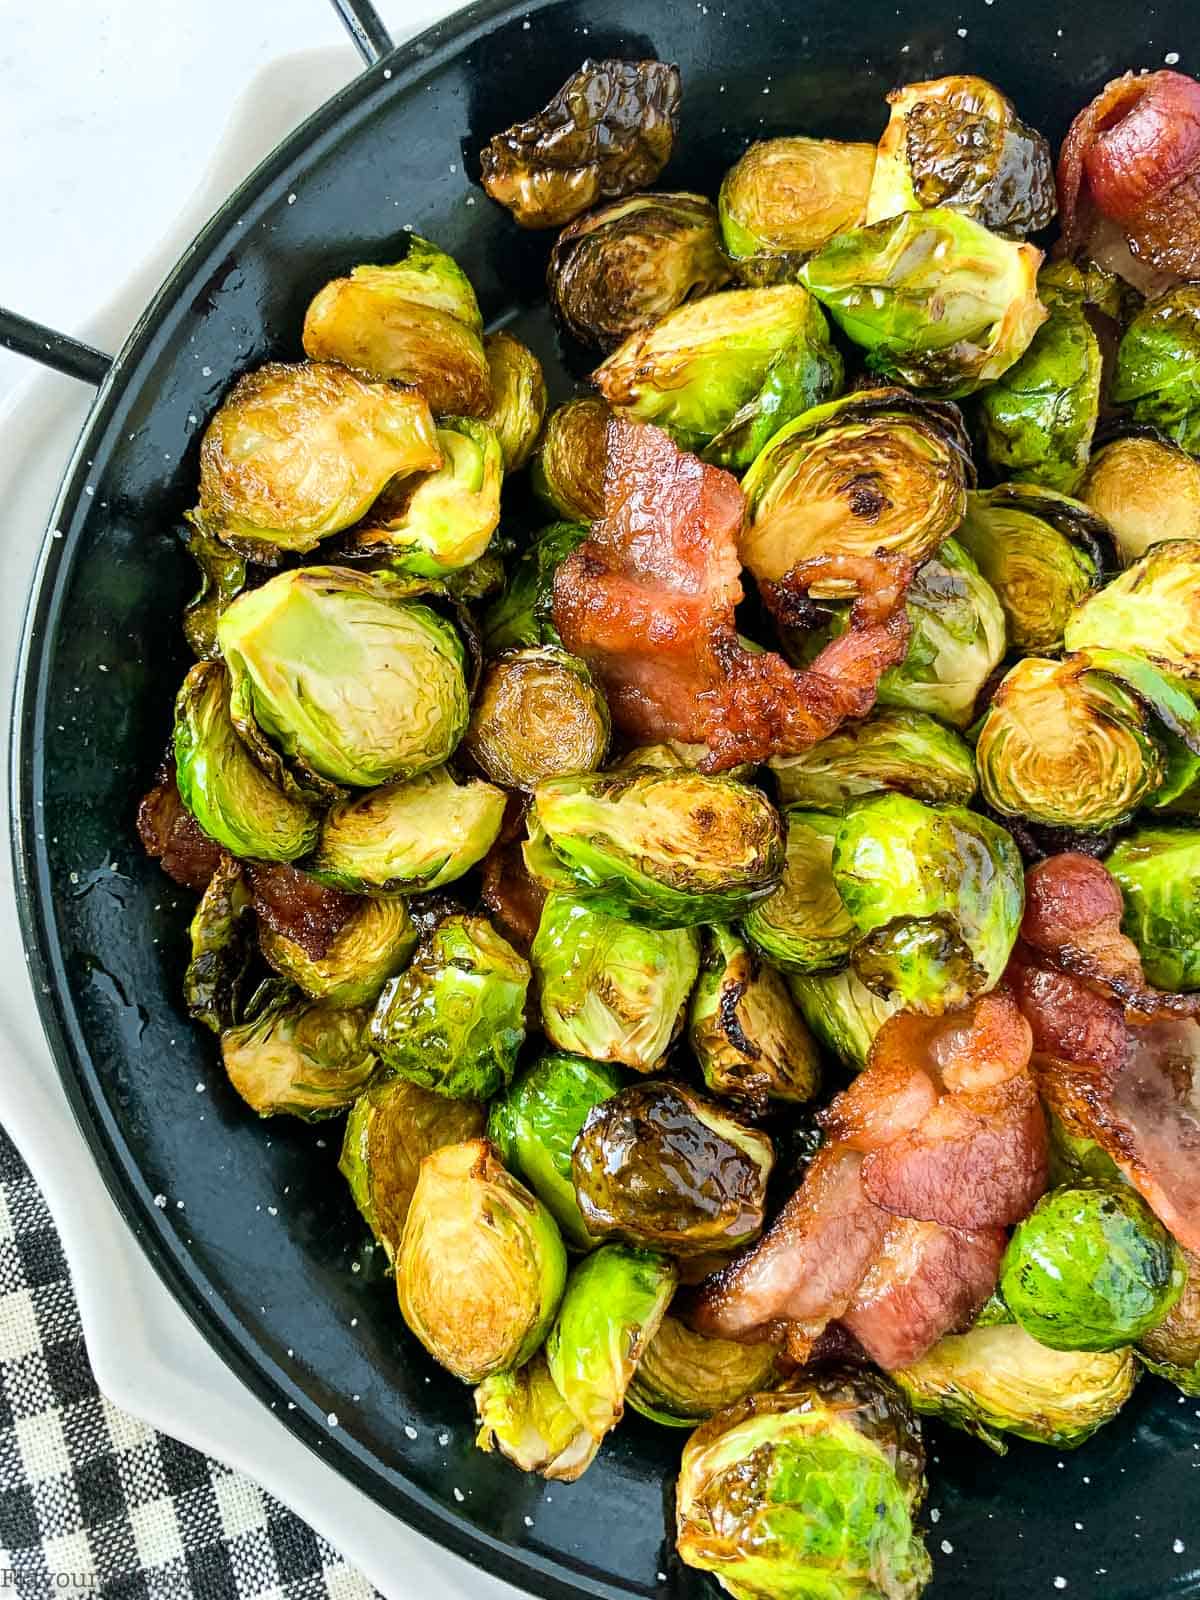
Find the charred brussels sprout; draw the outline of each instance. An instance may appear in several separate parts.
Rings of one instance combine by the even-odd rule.
[[[315,567],[282,573],[235,601],[221,618],[217,634],[234,683],[232,710],[236,725],[240,711],[293,760],[333,782],[370,788],[393,779],[415,776],[446,761],[466,729],[468,714],[463,648],[454,629],[425,605],[405,599],[404,583],[336,567]]]
[[[207,530],[252,560],[275,566],[284,552],[311,552],[322,539],[359,521],[392,478],[436,468],[441,459],[429,406],[420,395],[388,384],[372,383],[338,365],[270,363],[240,378],[209,423],[201,446],[199,515]]]
[[[437,889],[456,880],[483,858],[499,835],[507,799],[503,793],[491,785],[475,779],[460,784],[444,766],[418,777],[387,785],[335,805],[322,822],[319,848],[306,867],[318,880],[353,893],[415,893]]]
[[[1056,1350],[1110,1351],[1130,1345],[1164,1319],[1182,1293],[1186,1275],[1179,1247],[1136,1192],[1129,1185],[1089,1180],[1051,1190],[1015,1229],[1002,1262],[999,1288],[1016,1321],[1038,1342]]]
[[[806,1023],[820,1043],[849,1070],[857,1071],[865,1065],[874,1038],[885,1022],[899,1007],[899,1002],[882,998],[866,987],[851,969],[834,973],[795,974],[788,979],[792,995]]]
[[[220,655],[216,634],[217,623],[224,609],[246,587],[247,561],[207,530],[198,512],[185,513],[182,541],[200,570],[200,588],[185,607],[183,621],[184,635],[195,656],[201,660],[218,660]]]
[[[1022,356],[1047,314],[1038,298],[1036,278],[1042,254],[1032,246],[1001,239],[961,213],[946,209],[911,212],[837,235],[800,270],[800,278],[828,310],[847,337],[865,349],[869,369],[909,386],[946,397],[966,395],[999,377]]]
[[[1118,349],[1110,399],[1118,406],[1129,406],[1133,421],[1153,427],[1194,455],[1200,455],[1200,285],[1185,282],[1144,306],[1129,324]]]
[[[839,825],[838,818],[796,806],[786,808],[786,860],[782,882],[776,892],[749,912],[742,925],[747,938],[775,964],[793,973],[814,972],[844,964],[857,938],[855,927],[838,893],[832,873],[833,848]]]
[[[531,466],[531,480],[535,493],[562,517],[574,522],[590,523],[604,514],[604,480],[607,451],[607,427],[612,412],[604,400],[589,396],[569,400],[550,414]]]
[[[936,1014],[965,1003],[974,995],[993,988],[1002,976],[1018,932],[1024,902],[1022,861],[1009,833],[991,821],[957,806],[931,807],[904,795],[886,794],[858,800],[848,810],[838,829],[833,855],[833,882],[861,936],[851,957],[858,976],[868,986],[917,1010]]]
[[[643,1072],[652,1070],[681,1029],[686,1000],[696,980],[699,964],[699,938],[693,929],[658,930],[629,923],[561,893],[551,893],[546,899],[530,956],[538,979],[542,1024],[548,1039],[558,1048],[597,1061],[616,1061]]]
[[[1104,863],[1121,888],[1125,904],[1122,930],[1137,944],[1147,981],[1169,991],[1200,990],[1200,828],[1141,828],[1119,843]]]
[[[539,1201],[503,1168],[488,1140],[475,1139],[437,1149],[423,1160],[406,1220],[395,1272],[400,1309],[408,1326],[434,1358],[464,1382],[479,1383],[490,1374],[520,1365],[541,1345],[561,1299],[566,1278],[566,1252],[552,1218]]]
[[[1143,656],[1163,672],[1190,679],[1200,679],[1200,542],[1176,540],[1154,544],[1141,559],[1078,607],[1064,632],[1066,647],[1075,652],[1103,646]]]
[[[550,1373],[544,1352],[539,1350],[522,1368],[498,1372],[484,1380],[474,1392],[478,1426],[476,1446],[486,1453],[498,1450],[524,1472],[536,1472],[550,1480],[571,1482],[581,1476],[595,1457],[600,1441],[593,1438],[561,1395]]]
[[[819,1060],[811,1038],[797,1012],[781,974],[763,962],[731,928],[718,926],[707,931],[704,961],[689,1013],[689,1039],[708,1088],[716,1094],[745,1100],[757,1110],[766,1110],[769,1101],[802,1102],[812,1099],[819,1085]]]
[[[323,956],[313,959],[300,944],[261,922],[259,930],[260,950],[270,965],[309,995],[339,1006],[361,1006],[374,1001],[387,981],[405,965],[416,947],[417,935],[402,899],[363,899],[337,933]]]
[[[559,521],[538,534],[514,565],[504,590],[489,607],[483,617],[484,645],[490,657],[513,648],[560,644],[560,640],[553,620],[553,593],[554,575],[562,561],[588,538],[587,524]]]
[[[698,1335],[675,1316],[667,1315],[647,1347],[628,1390],[627,1401],[634,1410],[666,1426],[691,1427],[722,1409],[766,1387],[775,1374],[776,1350],[771,1344],[748,1344]]]
[[[694,1432],[684,1448],[676,1496],[678,1554],[687,1565],[711,1572],[737,1600],[916,1600],[930,1577],[930,1562],[913,1519],[924,1493],[924,1458],[918,1429],[901,1393],[884,1377],[865,1368],[816,1366],[789,1379],[785,1387],[758,1393],[718,1412]]]
[[[1183,1252],[1187,1277],[1182,1295],[1165,1318],[1141,1338],[1137,1347],[1138,1360],[1153,1373],[1177,1385],[1185,1395],[1200,1396],[1200,1257],[1190,1252]]]
[[[238,1020],[241,997],[250,960],[253,900],[240,862],[223,854],[197,907],[189,928],[190,957],[182,988],[189,1016],[218,1033]]]
[[[481,915],[452,914],[443,918],[423,940],[410,967],[381,994],[371,1024],[372,1040],[385,1064],[401,1076],[448,1097],[487,1100],[510,1081],[525,1033],[525,1000],[530,974],[529,966]]]
[[[817,810],[840,811],[848,800],[879,790],[895,790],[931,802],[969,803],[976,789],[976,779],[971,749],[962,738],[934,718],[913,710],[878,710],[862,722],[849,724],[798,756],[773,757],[769,763],[778,783],[781,801]]]
[[[589,1113],[572,1149],[572,1172],[578,1204],[589,1233],[667,1251],[676,1256],[694,1256],[737,1246],[757,1236],[764,1222],[766,1184],[775,1158],[771,1140],[731,1115],[726,1108],[680,1084],[656,1081],[636,1084],[599,1103]]]
[[[1134,436],[1117,439],[1094,455],[1078,494],[1111,528],[1123,565],[1130,565],[1144,555],[1152,544],[1165,540],[1200,539],[1200,462],[1182,450],[1150,438]]]
[[[1018,118],[1011,101],[990,83],[979,77],[957,75],[897,88],[887,96],[891,109],[889,123],[880,141],[866,216],[871,223],[906,212],[947,206],[996,232],[1021,237],[1046,227],[1056,215],[1055,171],[1046,139]]]
[[[244,1101],[262,1117],[285,1113],[313,1122],[339,1114],[361,1094],[379,1068],[367,1035],[367,1012],[362,1009],[344,1009],[282,995],[266,1005],[254,1018],[221,1034],[221,1050],[224,1067],[231,1084]]]
[[[838,232],[861,225],[866,219],[866,205],[876,158],[874,145],[797,137],[782,137],[752,144],[722,179],[718,202],[723,239],[741,280],[759,285],[787,278],[812,253]]]
[[[470,281],[449,255],[416,234],[403,234],[404,256],[392,265],[359,265],[348,276],[330,281],[308,305],[302,339],[306,353],[315,360],[337,362],[380,380],[395,380],[420,390],[434,414],[486,415],[492,400],[490,374],[482,340],[482,320]]]
[[[492,405],[484,419],[493,430],[500,445],[505,473],[519,470],[528,460],[542,426],[547,404],[547,392],[541,364],[531,350],[519,340],[504,330],[485,336],[484,347],[491,380]]]
[[[776,889],[784,865],[784,841],[778,815],[760,791],[732,779],[707,777],[690,770],[635,771],[559,778],[540,784],[534,794],[531,835],[535,848],[525,855],[535,875],[539,841],[578,895],[598,907],[657,927],[674,928],[730,920]]]
[[[583,661],[551,645],[504,653],[485,669],[463,748],[491,780],[510,789],[532,790],[545,779],[595,770],[603,761],[608,747],[610,724],[607,702]]]
[[[550,300],[564,326],[578,339],[607,350],[631,334],[642,331],[680,305],[720,289],[732,275],[721,249],[717,213],[709,199],[690,193],[638,194],[590,211],[563,229],[553,248],[546,273]]]

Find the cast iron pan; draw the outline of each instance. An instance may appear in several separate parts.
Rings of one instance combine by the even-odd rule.
[[[370,1495],[434,1539],[531,1591],[549,1596],[699,1595],[709,1583],[676,1563],[668,1530],[681,1435],[630,1415],[577,1485],[548,1485],[474,1449],[470,1393],[434,1365],[403,1329],[391,1289],[363,1251],[363,1229],[335,1167],[340,1130],[254,1120],[224,1083],[212,1037],[188,1023],[179,999],[191,897],[175,891],[134,838],[134,808],[162,752],[175,688],[188,664],[177,618],[194,580],[172,531],[196,494],[198,441],[205,421],[234,377],[268,358],[297,359],[303,309],[319,285],[359,260],[384,259],[403,224],[435,239],[466,267],[490,321],[518,318],[561,395],[571,386],[540,304],[548,237],[522,233],[475,185],[480,142],[543,102],[585,55],[659,56],[680,63],[685,89],[681,140],[663,185],[710,191],[749,138],[794,131],[874,140],[885,122],[884,91],[897,82],[973,70],[994,79],[1053,141],[1108,77],[1179,51],[1184,67],[1200,64],[1200,21],[1193,0],[1062,0],[1035,6],[1024,0],[802,0],[573,0],[518,9],[493,3],[473,7],[377,64],[312,118],[230,200],[180,263],[111,370],[66,479],[31,602],[15,715],[16,875],[29,956],[47,1033],[76,1113],[117,1202],[168,1285],[220,1354],[300,1437]],[[1017,1600],[1058,1592],[1117,1600],[1200,1594],[1200,1407],[1147,1380],[1115,1423],[1071,1456],[1015,1441],[1005,1461],[958,1435],[929,1428],[934,1595]]]

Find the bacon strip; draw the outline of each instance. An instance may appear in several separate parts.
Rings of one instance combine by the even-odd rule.
[[[257,917],[274,932],[297,943],[312,960],[320,960],[328,951],[337,935],[361,902],[359,897],[326,886],[297,868],[285,863],[247,863],[247,870]]]
[[[174,759],[168,759],[159,770],[156,785],[140,801],[137,816],[137,830],[146,853],[159,860],[163,869],[175,882],[201,893],[207,888],[221,859],[221,847],[207,835],[184,805],[177,786]]]

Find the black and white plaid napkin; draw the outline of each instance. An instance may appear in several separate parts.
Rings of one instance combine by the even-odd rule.
[[[325,1541],[253,1482],[119,1411],[99,1393],[87,1358],[78,1311],[56,1230],[44,1200],[15,1148],[0,1129],[0,1587],[25,1600],[84,1595],[124,1600],[375,1600],[372,1586]]]

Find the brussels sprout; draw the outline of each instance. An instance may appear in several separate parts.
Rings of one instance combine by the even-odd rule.
[[[1185,1251],[1186,1282],[1181,1296],[1164,1320],[1142,1336],[1137,1347],[1138,1360],[1152,1372],[1175,1384],[1186,1395],[1200,1397],[1200,1256]]]
[[[1134,422],[1153,427],[1194,455],[1200,455],[1200,285],[1184,282],[1145,305],[1127,326],[1118,348],[1110,395],[1113,404],[1129,407]]]
[[[409,968],[381,993],[371,1024],[372,1040],[384,1063],[401,1076],[447,1097],[487,1100],[510,1081],[525,1033],[525,1002],[531,968],[481,915],[451,914],[440,920],[423,940]]]
[[[884,1377],[864,1367],[815,1366],[793,1376],[783,1388],[762,1392],[721,1410],[693,1433],[684,1448],[676,1496],[678,1554],[687,1565],[711,1572],[737,1600],[916,1600],[930,1576],[930,1563],[913,1519],[924,1493],[924,1460],[919,1431],[901,1393]]]
[[[1132,436],[1116,440],[1095,454],[1078,492],[1080,496],[1111,528],[1123,565],[1130,565],[1146,553],[1151,545],[1164,540],[1200,540],[1200,462],[1181,450],[1151,438]]]
[[[643,1072],[652,1070],[681,1029],[685,1004],[699,970],[699,937],[692,928],[657,930],[629,923],[562,893],[552,893],[546,899],[530,956],[537,974],[542,1023],[547,1038],[558,1048],[593,1060],[618,1062]]]
[[[604,514],[604,480],[607,451],[607,427],[612,413],[605,400],[589,396],[573,399],[551,412],[531,464],[531,482],[535,493],[563,518],[588,524]]]
[[[469,718],[463,647],[452,627],[424,605],[404,599],[405,584],[384,574],[367,575],[339,567],[313,567],[282,573],[232,603],[219,621],[218,636],[232,677],[234,722],[240,709],[291,757],[330,781],[366,787],[417,775],[445,762],[464,732]]]
[[[577,1201],[589,1233],[615,1236],[629,1243],[664,1249],[677,1256],[694,1256],[737,1246],[757,1236],[763,1226],[766,1184],[775,1156],[767,1136],[735,1118],[725,1107],[680,1084],[652,1080],[631,1086],[592,1107],[572,1148],[572,1171]]]
[[[1137,946],[1148,983],[1170,991],[1200,990],[1200,828],[1143,828],[1121,841],[1104,862],[1121,889],[1126,907],[1121,927]]]
[[[1055,1351],[1036,1341],[1017,1324],[1006,1324],[977,1327],[964,1335],[943,1337],[919,1362],[891,1374],[919,1413],[932,1416],[974,1436],[1000,1454],[1007,1453],[1006,1433],[1064,1450],[1078,1447],[1115,1416],[1132,1392],[1138,1372],[1129,1348],[1097,1353]]]
[[[1085,312],[1085,279],[1071,262],[1057,261],[1039,273],[1038,292],[1049,313],[1022,358],[980,395],[979,409],[983,446],[997,477],[1012,477],[1066,493],[1075,493],[1084,474],[1099,414],[1102,367],[1100,344]]]
[[[325,285],[309,305],[304,321],[303,342],[306,353],[315,360],[341,363],[376,379],[395,380],[420,390],[434,413],[484,417],[492,401],[490,373],[482,341],[482,320],[470,281],[449,255],[414,233],[400,236],[405,253],[394,265],[357,265],[348,278],[338,278]]]
[[[566,1279],[566,1253],[553,1220],[542,1204],[504,1169],[487,1139],[474,1139],[437,1149],[423,1159],[408,1212],[396,1265],[398,1299],[406,1324],[435,1359],[464,1382],[479,1383],[491,1373],[521,1365],[542,1343],[560,1302]]]
[[[319,829],[319,819],[310,807],[284,793],[255,763],[235,731],[229,712],[229,677],[222,663],[202,660],[190,669],[178,694],[175,709],[174,746],[177,788],[185,805],[209,836],[239,857],[288,861],[304,855],[314,847]]]
[[[251,951],[253,901],[241,864],[223,853],[189,925],[190,958],[182,989],[190,1017],[218,1033],[236,1022]]]
[[[1007,832],[991,821],[957,806],[932,807],[904,795],[883,794],[854,801],[840,824],[834,844],[832,868],[834,884],[862,938],[851,957],[858,976],[870,989],[901,1000],[912,1009],[936,1014],[966,1003],[974,995],[992,989],[1002,976],[1018,932],[1024,903],[1023,867],[1018,849]]]
[[[338,932],[322,957],[312,958],[299,943],[260,921],[259,940],[261,952],[270,965],[309,995],[343,1007],[367,1005],[374,1002],[387,981],[407,963],[417,945],[417,935],[402,899],[363,899]]]
[[[896,88],[887,97],[892,113],[879,145],[865,220],[872,223],[905,212],[941,207],[955,209],[995,232],[1020,237],[1049,226],[1056,212],[1055,174],[1047,140],[1017,118],[1012,102],[989,82],[974,76],[956,75]]]
[[[1137,562],[1078,607],[1064,631],[1067,650],[1083,652],[1097,645],[1142,655],[1164,672],[1190,679],[1200,679],[1200,542],[1175,540],[1155,544]]]
[[[583,661],[552,645],[506,652],[485,669],[463,747],[486,776],[509,789],[532,790],[545,779],[594,770],[605,760],[611,725],[606,701]]]
[[[459,784],[445,766],[411,779],[386,785],[335,805],[322,822],[319,847],[307,868],[318,880],[355,893],[414,893],[437,889],[456,880],[483,858],[500,834],[507,797],[494,786],[475,779]]]
[[[591,1108],[620,1089],[623,1074],[614,1066],[568,1054],[545,1054],[523,1072],[491,1106],[487,1131],[507,1167],[523,1179],[554,1216],[568,1244],[587,1251],[596,1243],[585,1227],[575,1197],[571,1174],[571,1148]]]
[[[815,1047],[794,1006],[782,975],[762,962],[731,928],[718,926],[707,931],[704,963],[689,1011],[689,1039],[707,1086],[713,1093],[744,1099],[757,1110],[765,1110],[769,1101],[804,1102],[814,1097],[819,1085],[819,1063]]]
[[[1000,1290],[1016,1321],[1037,1341],[1056,1350],[1111,1351],[1131,1344],[1161,1321],[1182,1294],[1186,1273],[1178,1246],[1136,1192],[1126,1184],[1086,1180],[1050,1191],[1015,1229],[1001,1264]]]
[[[355,1100],[346,1123],[339,1164],[360,1213],[391,1261],[396,1257],[422,1162],[427,1155],[446,1146],[481,1137],[486,1121],[483,1107],[474,1101],[446,1099],[400,1077],[373,1083]]]
[[[722,250],[716,209],[705,197],[689,193],[638,194],[592,210],[568,225],[557,239],[548,261],[547,282],[550,301],[566,329],[576,338],[608,350],[631,334],[645,329],[682,304],[720,289],[732,275]]]
[[[904,214],[835,236],[800,269],[800,278],[834,318],[848,338],[865,349],[868,369],[913,387],[950,398],[967,394],[999,377],[1023,355],[1047,313],[1038,298],[1036,278],[1042,254],[1031,245],[1000,239],[962,213],[940,208]]]
[[[855,926],[839,896],[833,879],[832,860],[839,819],[795,805],[786,808],[786,862],[781,885],[773,895],[750,911],[741,924],[746,937],[775,964],[792,973],[814,972],[844,964],[857,938]]]
[[[632,1409],[666,1426],[690,1427],[714,1415],[718,1411],[766,1387],[775,1373],[776,1349],[768,1343],[748,1344],[697,1335],[676,1317],[667,1314],[647,1348],[635,1372],[626,1397]]]
[[[499,520],[503,457],[498,436],[488,423],[465,417],[444,418],[436,433],[443,460],[440,468],[426,475],[408,478],[384,493],[366,520],[343,539],[342,547],[349,556],[370,558],[398,572],[436,578],[471,565],[485,553]]]
[[[996,812],[1055,827],[1097,832],[1124,821],[1157,790],[1163,775],[1163,757],[1148,731],[1146,715],[1132,695],[1104,675],[1089,670],[1086,657],[1055,661],[1029,657],[1017,662],[1002,681],[981,724],[975,751],[982,796]]]
[[[836,553],[848,555],[899,554],[917,563],[933,553],[962,520],[970,461],[965,432],[954,408],[927,405],[896,389],[857,392],[813,409],[781,428],[757,457],[742,483],[748,515],[740,543],[741,559],[759,581],[778,581],[801,562]],[[846,588],[813,586],[814,599],[842,598]]]
[[[367,1012],[294,999],[294,991],[277,996],[251,1019],[220,1034],[222,1059],[230,1084],[247,1104],[262,1117],[286,1113],[314,1122],[340,1114],[367,1088],[379,1065],[366,1034]]]
[[[547,392],[541,364],[529,348],[508,332],[500,331],[485,336],[484,349],[491,379],[492,405],[484,419],[492,428],[500,445],[505,472],[516,472],[528,460],[541,429],[547,406]]]
[[[803,1018],[820,1043],[848,1069],[856,1072],[865,1065],[871,1045],[885,1021],[899,1009],[900,1001],[884,999],[865,986],[851,969],[834,973],[793,974],[789,979],[789,987]]]
[[[848,724],[798,756],[772,757],[769,764],[777,780],[782,802],[820,810],[840,811],[849,799],[880,790],[896,790],[932,802],[968,803],[975,792],[976,781],[972,751],[962,738],[933,718],[915,710],[879,710],[861,722]]]
[[[536,1472],[551,1480],[573,1482],[589,1467],[601,1443],[582,1424],[555,1386],[543,1351],[538,1351],[522,1368],[494,1373],[474,1391],[479,1429],[476,1436],[476,1446],[487,1453],[497,1449],[524,1472]]]
[[[666,929],[732,919],[772,892],[779,883],[784,861],[783,833],[777,813],[758,790],[726,777],[707,777],[690,770],[657,771],[638,769],[625,773],[591,774],[547,780],[534,791],[532,821],[557,867],[595,907]],[[537,852],[526,852],[534,877]]]
[[[201,448],[199,517],[207,530],[253,561],[275,566],[284,552],[311,552],[321,540],[358,522],[392,478],[437,468],[441,458],[429,405],[416,393],[387,384],[368,382],[346,368],[332,365],[270,363],[240,377],[208,425]]]
[[[873,145],[798,137],[783,137],[752,143],[721,181],[718,203],[724,245],[741,280],[762,285],[790,277],[803,260],[835,234],[863,223],[877,153]]]
[[[183,543],[200,570],[200,588],[184,609],[183,628],[188,644],[199,660],[215,660],[220,656],[216,635],[217,622],[224,609],[245,587],[247,572],[246,560],[208,531],[197,511],[184,513]]]
[[[515,563],[504,590],[489,607],[483,618],[483,640],[488,656],[494,656],[508,649],[561,643],[553,619],[553,592],[554,576],[560,563],[588,538],[589,528],[585,523],[557,522],[539,533]]]

